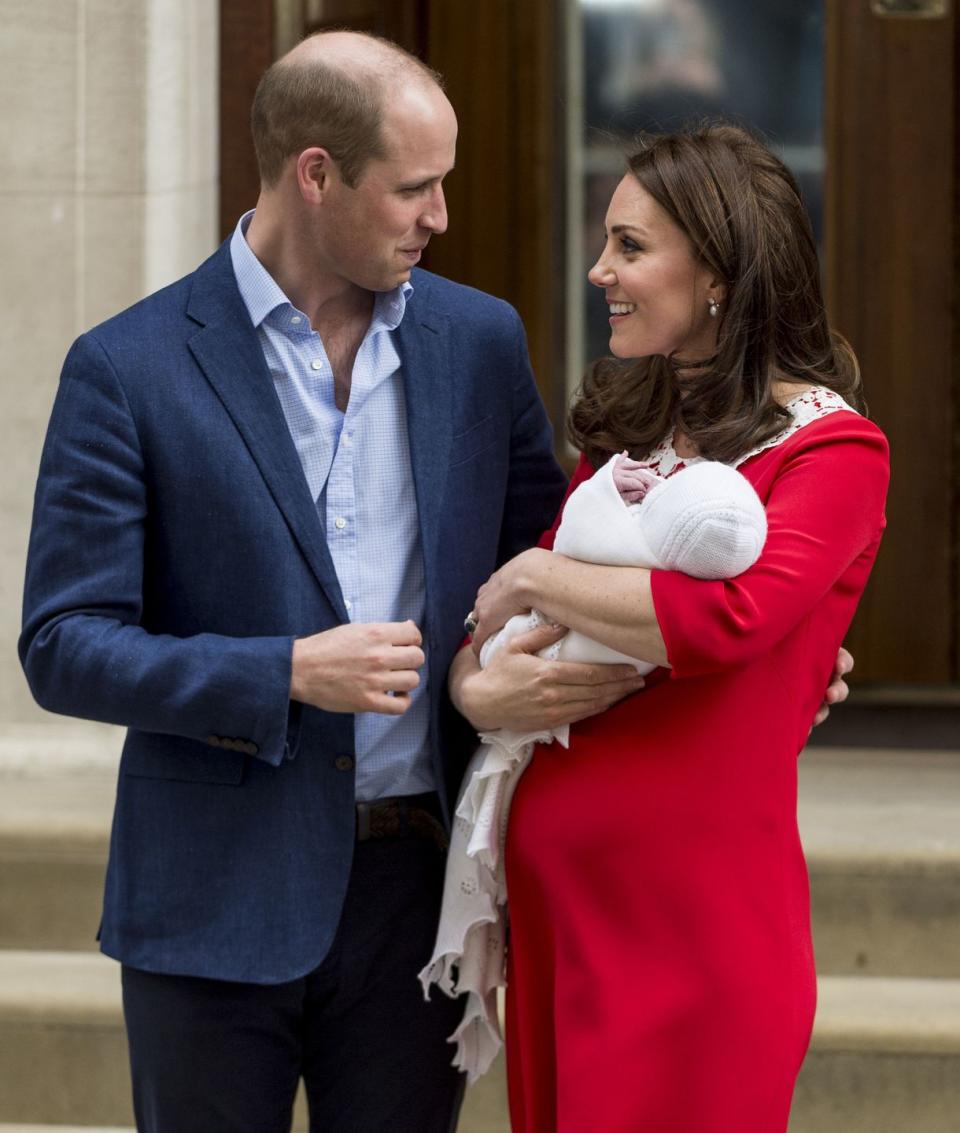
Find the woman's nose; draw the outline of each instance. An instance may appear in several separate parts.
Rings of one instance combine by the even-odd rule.
[[[614,274],[612,270],[605,262],[602,255],[588,272],[588,280],[594,285],[603,288],[607,287],[614,281]]]

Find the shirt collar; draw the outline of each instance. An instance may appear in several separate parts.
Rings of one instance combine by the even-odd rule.
[[[283,306],[296,310],[281,288],[254,254],[246,239],[246,232],[255,210],[249,210],[239,220],[231,238],[230,251],[233,268],[239,290],[254,327],[259,327],[271,313]],[[405,312],[406,302],[413,293],[413,285],[408,281],[388,292],[376,293],[370,331],[384,328],[392,331],[400,324]]]

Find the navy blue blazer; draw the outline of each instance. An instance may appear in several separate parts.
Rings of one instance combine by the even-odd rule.
[[[265,983],[294,979],[318,965],[329,948],[338,922],[354,848],[353,717],[289,703],[292,640],[348,621],[324,533],[224,245],[195,272],[80,337],[67,355],[41,462],[26,579],[21,657],[33,694],[49,710],[128,727],[120,770],[101,929],[102,951],[145,970]],[[425,648],[430,656],[430,739],[435,773],[446,803],[455,792],[471,745],[468,730],[445,701],[444,680],[477,588],[498,564],[531,544],[551,522],[565,484],[552,453],[551,431],[531,376],[521,324],[512,308],[497,299],[418,270],[399,336],[426,580]]]

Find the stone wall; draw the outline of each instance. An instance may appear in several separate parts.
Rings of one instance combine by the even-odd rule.
[[[70,342],[83,330],[187,272],[212,251],[216,242],[217,157],[218,7],[216,0],[0,0],[0,231],[3,235],[3,266],[0,275],[0,443],[4,471],[0,485],[0,750],[50,721],[33,703],[16,659],[23,569],[37,463],[62,361]]]

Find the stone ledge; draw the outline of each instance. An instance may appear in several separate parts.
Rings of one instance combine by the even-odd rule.
[[[960,756],[957,752],[839,748],[807,748],[799,761],[799,824],[810,868],[827,868],[832,860],[842,859],[858,868],[925,869],[960,865]]]
[[[819,1004],[811,1049],[819,1054],[828,1051],[903,1053],[960,1056],[960,979],[936,979],[826,976],[818,981]]]
[[[4,779],[22,776],[44,778],[68,773],[73,776],[116,773],[125,730],[109,725],[52,716],[35,723],[7,724],[0,727],[0,774]]]
[[[80,860],[105,863],[116,787],[116,771],[37,777],[31,776],[0,777],[0,861],[25,860],[64,860],[72,864]]]
[[[819,999],[812,1050],[875,1050],[960,1055],[960,980],[845,976],[821,976],[818,982]],[[122,1015],[119,964],[99,953],[51,952],[0,950],[0,1016],[5,1023],[36,1023],[84,1026],[122,1026]]]
[[[6,950],[0,952],[0,1018],[4,1025],[13,1024],[89,1027],[116,1029],[123,1026],[119,964],[98,952],[49,952]]]
[[[0,1133],[137,1133],[132,1127],[76,1126],[54,1125],[8,1124],[0,1123]]]

